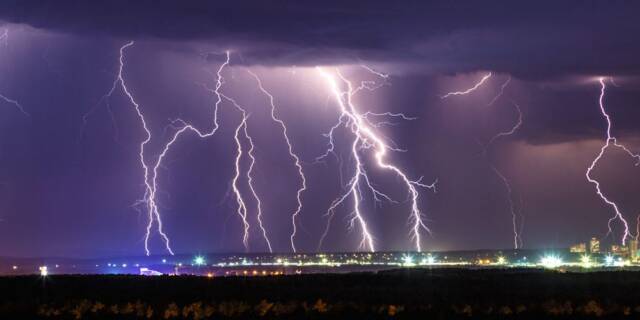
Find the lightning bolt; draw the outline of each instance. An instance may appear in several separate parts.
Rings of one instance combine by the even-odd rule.
[[[518,230],[517,219],[518,214],[516,208],[513,198],[513,191],[509,180],[494,164],[488,163],[491,169],[501,181],[507,193],[506,197],[509,205],[509,211],[511,215],[513,235],[514,247],[516,249],[521,248],[523,244],[521,236],[522,232]],[[486,145],[483,150],[483,155],[489,160],[487,156],[488,150],[495,141],[501,138],[513,135],[521,126],[523,122],[523,114],[520,107],[517,103],[512,102],[517,112],[518,116],[517,120],[509,130],[500,132],[493,136]],[[450,92],[441,97],[443,99],[453,96],[466,95],[472,93],[483,85],[493,74],[489,73],[484,76],[472,87],[464,91]],[[501,86],[498,92],[487,105],[492,106],[496,101],[502,97],[507,87],[511,81],[511,77],[510,75]]]
[[[473,86],[463,91],[450,92],[442,96],[441,95],[441,99],[445,99],[452,96],[465,95],[466,95],[476,90],[480,87],[492,76],[492,75],[491,71],[485,75]]]
[[[241,218],[243,223],[244,228],[243,239],[243,243],[246,249],[248,249],[248,244],[249,230],[250,226],[247,220],[247,210],[245,202],[239,189],[238,190],[237,182],[240,175],[240,161],[243,153],[242,150],[242,145],[239,139],[239,134],[242,129],[246,130],[246,120],[247,118],[245,114],[244,114],[241,122],[236,129],[234,137],[236,143],[237,149],[237,156],[235,160],[235,175],[232,181],[232,187],[235,194],[238,205],[237,212]]]
[[[140,202],[145,204],[147,208],[147,214],[149,222],[146,229],[145,240],[145,251],[149,256],[148,241],[155,220],[157,223],[157,230],[164,241],[167,251],[173,255],[168,236],[164,232],[161,218],[157,206],[155,196],[156,191],[155,184],[155,174],[150,177],[150,168],[145,159],[145,148],[151,140],[152,136],[145,119],[145,117],[138,102],[136,101],[127,85],[123,76],[123,72],[125,64],[125,50],[134,45],[134,41],[130,41],[121,47],[119,51],[119,63],[118,72],[110,90],[106,93],[106,99],[110,98],[119,86],[130,102],[133,106],[145,132],[145,136],[139,147],[139,158],[144,174],[144,178],[145,190],[144,199]]]
[[[262,221],[262,212],[261,201],[257,194],[254,187],[252,174],[255,161],[253,153],[254,147],[253,142],[248,132],[247,117],[245,109],[238,104],[235,100],[221,93],[221,89],[223,84],[223,78],[222,73],[225,67],[229,65],[230,61],[230,54],[227,50],[225,62],[221,64],[215,74],[216,78],[216,83],[214,88],[205,87],[205,89],[214,95],[216,99],[213,109],[213,126],[209,131],[203,132],[192,125],[180,119],[174,121],[182,124],[165,146],[159,156],[154,168],[153,188],[154,200],[157,187],[156,179],[158,175],[158,170],[171,147],[175,144],[179,137],[187,132],[193,132],[201,139],[207,138],[215,134],[219,127],[218,118],[219,108],[223,100],[230,102],[233,106],[241,112],[243,119],[236,128],[234,138],[237,148],[237,155],[235,161],[235,174],[232,180],[232,188],[235,195],[238,206],[236,211],[241,219],[243,227],[243,244],[246,250],[249,250],[248,245],[250,225],[248,221],[248,215],[246,203],[237,184],[240,177],[240,163],[243,153],[242,145],[239,136],[242,131],[250,145],[250,149],[248,152],[251,162],[247,175],[248,184],[252,194],[257,203],[258,217],[259,226],[261,230],[270,252],[272,252],[272,247],[265,228]]]
[[[507,80],[501,85],[501,88],[497,95],[488,103],[488,106],[491,106],[503,95],[506,88],[510,83],[511,79],[511,76],[508,76]]]
[[[389,77],[389,75],[375,70],[369,66],[364,64],[360,64],[361,67],[373,74],[383,79],[388,79]]]
[[[236,128],[234,137],[237,147],[237,155],[235,161],[235,175],[232,180],[232,186],[238,205],[237,212],[243,222],[243,244],[248,251],[249,228],[248,215],[246,203],[238,186],[238,181],[240,177],[240,162],[243,155],[243,150],[240,136],[241,132],[249,143],[250,148],[247,154],[251,160],[247,175],[248,184],[252,194],[257,203],[258,221],[264,238],[271,253],[272,251],[271,244],[263,225],[261,201],[254,187],[252,174],[255,162],[253,141],[248,132],[247,117],[246,111],[233,99],[221,93],[223,82],[222,71],[230,64],[230,52],[226,52],[226,60],[220,65],[215,74],[215,88],[204,87],[216,97],[212,109],[212,127],[206,131],[201,130],[181,119],[174,120],[170,126],[176,130],[162,148],[160,152],[153,163],[147,160],[145,148],[152,138],[151,132],[148,128],[144,115],[139,105],[126,85],[123,75],[125,50],[134,45],[133,40],[120,48],[120,56],[118,73],[110,89],[101,100],[108,104],[108,101],[119,85],[135,109],[141,122],[146,135],[145,139],[141,142],[139,156],[144,173],[145,193],[143,199],[136,203],[145,205],[148,219],[145,235],[145,253],[150,256],[149,243],[153,227],[157,222],[157,231],[163,238],[167,252],[173,254],[168,237],[163,230],[161,216],[157,200],[159,168],[161,168],[164,160],[174,144],[186,133],[193,133],[200,138],[204,139],[213,136],[219,128],[218,118],[219,108],[224,100],[229,102],[241,112],[243,119]]]
[[[273,254],[273,250],[265,227],[262,218],[262,203],[257,193],[253,184],[253,178],[252,174],[255,162],[255,158],[253,153],[254,149],[253,141],[251,137],[248,132],[246,122],[243,129],[246,140],[250,143],[250,147],[247,153],[250,158],[250,163],[249,168],[247,172],[248,185],[253,196],[256,202],[257,210],[257,220],[262,233],[264,239],[267,245],[269,252]]]
[[[307,189],[306,179],[299,156],[293,151],[293,147],[289,137],[287,127],[283,121],[276,115],[276,107],[273,95],[265,89],[260,78],[255,73],[248,69],[245,70],[255,78],[259,90],[268,98],[270,109],[270,115],[272,120],[281,126],[284,139],[287,145],[289,155],[293,160],[300,179],[300,185],[296,192],[297,207],[296,208],[292,215],[292,231],[290,238],[291,245],[293,252],[296,252],[295,239],[297,232],[297,226],[296,219],[301,212],[303,207],[302,200],[302,193]]]
[[[143,112],[127,86],[123,76],[123,71],[125,63],[125,50],[134,45],[134,41],[130,41],[121,47],[119,53],[119,66],[117,75],[110,89],[105,96],[105,99],[109,99],[115,91],[119,85],[135,109],[139,119],[145,132],[145,139],[140,143],[139,156],[140,162],[144,172],[144,177],[145,191],[143,199],[138,202],[146,205],[148,223],[146,228],[144,244],[146,254],[150,256],[149,241],[154,223],[157,223],[157,231],[164,241],[166,250],[173,255],[168,236],[164,233],[161,216],[159,210],[156,197],[158,169],[161,165],[163,160],[170,148],[184,132],[188,130],[196,133],[202,138],[210,136],[214,134],[218,127],[217,118],[217,110],[222,98],[218,94],[218,99],[215,104],[214,121],[214,128],[209,132],[203,133],[191,125],[186,125],[176,131],[174,135],[164,147],[161,154],[158,156],[154,166],[150,169],[145,158],[145,149],[148,143],[151,141],[152,135],[147,125]],[[220,88],[222,84],[220,76],[216,85],[216,90]],[[218,71],[219,76],[223,68],[228,62],[228,58]]]
[[[370,82],[363,82],[357,88],[340,73],[339,69],[335,68],[335,76],[320,67],[315,67],[321,76],[326,80],[340,108],[340,115],[338,124],[331,128],[329,135],[330,153],[334,148],[333,131],[344,123],[351,131],[354,137],[351,149],[352,156],[356,162],[354,175],[348,183],[348,191],[332,202],[327,213],[331,217],[337,207],[350,197],[353,199],[353,218],[349,221],[352,229],[355,222],[359,223],[362,233],[361,249],[368,245],[369,251],[375,251],[374,238],[368,230],[366,222],[360,208],[360,202],[362,198],[361,183],[371,190],[375,200],[379,201],[381,197],[391,200],[388,196],[374,188],[369,179],[360,156],[360,150],[374,148],[373,156],[378,167],[395,173],[402,181],[408,191],[411,204],[411,210],[409,220],[412,226],[411,237],[415,242],[416,251],[422,251],[420,230],[430,231],[424,222],[418,203],[419,192],[418,187],[435,189],[435,182],[430,185],[421,183],[421,178],[417,180],[410,180],[402,169],[385,161],[388,151],[402,151],[390,145],[372,129],[368,122],[358,110],[352,100],[354,94],[363,89],[371,89]],[[341,90],[338,81],[348,86],[346,91]],[[326,235],[328,227],[320,240],[322,241]]]
[[[30,116],[30,114],[29,113],[25,111],[24,107],[16,100],[10,98],[0,93],[0,100],[2,100],[7,103],[10,104],[14,105],[20,112],[26,116]]]
[[[513,199],[513,191],[510,182],[503,173],[492,164],[490,164],[492,170],[501,180],[507,192],[507,197],[509,205],[509,208],[512,219],[514,245],[514,249],[518,249],[522,247],[523,243],[517,224],[517,218],[518,214]],[[498,133],[491,138],[487,146],[488,149],[499,138],[513,135],[521,126],[523,122],[523,114],[518,104],[514,102],[512,102],[518,114],[518,119],[509,130]],[[486,155],[486,148],[485,153]]]
[[[243,153],[242,145],[239,137],[241,132],[243,133],[245,140],[249,143],[250,147],[246,154],[250,160],[249,167],[246,174],[248,186],[253,197],[256,202],[258,224],[269,251],[271,254],[273,251],[272,246],[262,219],[262,202],[255,189],[252,175],[256,159],[253,153],[255,147],[252,138],[249,134],[248,129],[248,116],[244,108],[239,105],[235,100],[221,93],[222,97],[232,103],[234,107],[240,111],[242,115],[242,120],[236,128],[234,138],[237,148],[237,155],[235,161],[235,175],[232,181],[232,188],[238,204],[237,212],[242,220],[243,226],[243,244],[248,251],[248,244],[250,224],[248,223],[247,216],[248,218],[246,203],[237,185],[237,182],[240,176],[240,163]]]
[[[518,114],[518,118],[514,124],[510,129],[506,131],[500,132],[492,137],[489,142],[488,145],[490,145],[496,140],[500,138],[513,135],[522,125],[523,123],[523,115],[522,111],[520,107],[517,103],[513,102],[513,104]]]
[[[612,128],[612,123],[610,115],[607,112],[604,105],[604,99],[606,88],[605,77],[600,77],[599,81],[601,88],[598,102],[599,104],[600,111],[607,124],[605,144],[601,147],[599,152],[588,168],[585,174],[588,181],[595,185],[597,195],[607,204],[612,207],[615,213],[608,221],[608,235],[612,232],[611,223],[617,219],[621,221],[624,227],[624,231],[622,239],[622,244],[625,245],[627,239],[630,235],[628,223],[622,214],[617,204],[611,200],[602,192],[599,181],[591,177],[592,171],[603,156],[607,149],[612,146],[617,147],[626,152],[631,157],[637,159],[636,167],[640,162],[640,155],[632,153],[627,147],[617,142],[617,138],[613,136],[611,132]]]

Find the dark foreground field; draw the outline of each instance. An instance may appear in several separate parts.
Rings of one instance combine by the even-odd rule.
[[[619,271],[615,272],[568,273],[534,270],[424,270],[412,269],[376,273],[307,275],[267,277],[236,277],[211,279],[199,277],[80,276],[53,276],[42,278],[36,276],[0,277],[0,319],[151,319],[296,318],[324,319],[347,318],[420,318],[439,319],[475,318],[492,319],[513,318],[526,319],[640,318],[640,272]]]

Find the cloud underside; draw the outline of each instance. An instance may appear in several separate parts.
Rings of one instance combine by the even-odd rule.
[[[51,31],[86,36],[102,36],[131,39],[153,39],[215,43],[222,47],[238,48],[247,64],[283,65],[351,62],[358,59],[410,66],[413,71],[451,73],[491,70],[529,79],[598,74],[621,75],[636,75],[640,73],[640,46],[632,35],[640,33],[635,14],[640,10],[640,3],[634,2],[537,1],[528,3],[495,1],[446,2],[404,1],[393,4],[387,1],[302,1],[290,2],[268,1],[123,1],[74,1],[68,0],[28,2],[15,0],[0,2],[0,20],[12,23],[20,23]]]

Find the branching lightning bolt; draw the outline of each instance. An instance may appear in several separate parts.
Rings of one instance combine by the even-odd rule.
[[[237,185],[237,182],[240,176],[240,161],[243,153],[242,150],[242,145],[239,138],[239,134],[242,130],[246,130],[246,121],[247,117],[244,113],[242,120],[236,129],[234,137],[236,143],[237,149],[237,155],[235,161],[235,175],[232,181],[232,186],[238,204],[237,213],[241,217],[243,224],[243,243],[246,249],[248,249],[248,244],[249,230],[250,226],[247,220],[247,208],[245,202],[239,189]]]
[[[243,154],[242,147],[239,136],[242,131],[250,145],[250,149],[247,153],[251,160],[250,166],[247,175],[248,184],[251,192],[257,203],[258,219],[259,225],[266,243],[270,252],[272,252],[272,247],[265,228],[262,221],[262,210],[261,201],[257,194],[254,187],[252,174],[255,161],[253,153],[254,147],[253,142],[248,132],[247,115],[245,108],[241,107],[235,100],[225,95],[220,91],[224,82],[222,74],[225,67],[229,65],[230,61],[230,54],[227,50],[226,55],[226,60],[220,66],[215,73],[216,83],[214,88],[204,87],[217,98],[213,107],[213,126],[209,131],[203,132],[191,125],[180,119],[174,121],[182,124],[165,146],[154,167],[154,177],[153,186],[156,191],[157,187],[156,179],[158,175],[158,169],[171,147],[184,132],[193,132],[200,138],[207,138],[215,134],[219,127],[218,118],[219,108],[223,100],[230,102],[233,106],[241,112],[243,119],[236,129],[234,137],[237,147],[237,155],[235,161],[235,174],[232,180],[232,188],[235,195],[238,206],[237,213],[241,219],[243,227],[243,245],[247,251],[248,247],[250,225],[248,221],[248,215],[246,203],[237,184],[240,177],[240,161]]]
[[[254,147],[253,141],[248,132],[246,121],[243,129],[246,140],[250,143],[250,147],[246,154],[250,157],[250,163],[249,168],[247,172],[248,185],[253,196],[256,202],[257,210],[257,220],[263,236],[267,245],[269,252],[272,253],[273,251],[267,232],[262,219],[262,203],[257,193],[253,184],[253,178],[252,173],[254,168],[255,160],[254,153],[253,155]]]
[[[240,174],[240,160],[243,154],[240,138],[241,132],[250,144],[250,148],[247,154],[251,160],[247,176],[248,184],[252,194],[257,203],[258,220],[262,233],[270,252],[272,252],[271,244],[263,225],[261,201],[254,187],[252,174],[255,162],[253,142],[248,132],[247,117],[246,111],[233,99],[220,92],[223,82],[222,72],[230,62],[230,54],[226,51],[226,59],[217,70],[215,74],[216,79],[214,88],[205,87],[216,97],[213,106],[212,128],[207,131],[203,131],[181,119],[174,120],[170,126],[177,129],[164,145],[156,159],[151,165],[147,159],[145,148],[152,136],[139,105],[136,101],[126,85],[123,75],[125,50],[134,45],[133,40],[120,48],[120,54],[118,74],[110,89],[101,100],[108,104],[108,100],[115,91],[119,84],[129,100],[134,106],[146,134],[145,139],[141,142],[139,156],[144,171],[145,193],[143,199],[136,203],[145,204],[148,220],[145,235],[145,253],[150,255],[149,242],[154,223],[158,223],[157,231],[163,238],[167,251],[173,255],[168,236],[163,232],[162,222],[157,200],[159,169],[171,148],[183,134],[190,132],[194,133],[200,138],[207,138],[214,135],[219,127],[218,118],[219,108],[224,99],[228,101],[242,113],[243,119],[236,128],[234,138],[236,142],[238,151],[235,162],[236,173],[232,181],[233,188],[238,204],[237,212],[243,223],[243,245],[248,249],[249,230],[250,226],[248,222],[247,206],[237,185]]]
[[[255,189],[252,175],[255,163],[255,157],[253,153],[254,149],[253,139],[248,132],[248,116],[244,108],[239,105],[235,100],[221,93],[222,97],[232,103],[242,114],[242,120],[236,129],[234,137],[237,148],[237,155],[235,161],[235,175],[232,181],[232,188],[238,204],[237,212],[242,220],[243,226],[243,244],[248,251],[248,242],[250,225],[248,222],[248,217],[246,203],[238,186],[237,182],[240,176],[240,163],[243,153],[242,145],[240,139],[240,131],[250,146],[247,155],[250,160],[249,167],[246,174],[248,186],[253,197],[256,202],[258,224],[269,251],[273,252],[272,246],[262,219],[262,202]]]
[[[288,134],[287,127],[283,121],[276,115],[276,107],[273,95],[265,89],[260,78],[255,73],[248,69],[247,70],[248,73],[255,78],[259,90],[265,95],[266,95],[269,101],[270,111],[270,115],[273,121],[277,123],[281,126],[283,132],[283,136],[288,148],[288,152],[290,156],[294,161],[294,164],[298,172],[300,179],[300,185],[296,192],[297,207],[296,208],[292,215],[292,232],[290,236],[291,247],[294,252],[296,252],[295,239],[297,232],[297,226],[296,219],[301,212],[303,207],[302,200],[302,193],[307,189],[306,179],[299,156],[293,151],[293,147]]]
[[[148,223],[145,236],[145,251],[149,256],[148,240],[155,220],[157,224],[157,230],[164,241],[166,249],[169,253],[173,254],[168,236],[164,233],[160,216],[157,205],[155,196],[156,192],[155,181],[155,174],[150,177],[150,168],[145,159],[145,148],[152,138],[152,134],[148,127],[143,113],[138,103],[134,98],[131,92],[127,86],[123,76],[123,71],[125,63],[125,50],[134,45],[134,41],[130,41],[121,47],[119,51],[119,63],[118,72],[110,90],[106,95],[107,99],[111,96],[119,85],[131,104],[133,105],[140,121],[145,132],[145,139],[140,143],[139,154],[140,162],[144,172],[144,178],[145,190],[144,199],[140,202],[145,204],[147,208]]]
[[[371,89],[371,82],[362,82],[359,87],[354,87],[352,83],[343,76],[336,67],[335,76],[320,67],[315,67],[327,82],[340,108],[341,113],[337,124],[331,128],[328,134],[329,140],[329,150],[324,154],[327,155],[334,151],[334,131],[343,124],[349,128],[354,136],[351,151],[355,164],[355,173],[348,183],[346,192],[332,202],[327,212],[329,219],[325,232],[321,238],[319,247],[327,233],[330,221],[337,207],[350,197],[353,199],[353,217],[350,221],[351,229],[357,220],[362,232],[361,248],[367,246],[370,251],[375,251],[374,239],[368,229],[367,224],[360,209],[360,202],[362,198],[361,183],[365,185],[372,193],[376,201],[381,201],[380,197],[391,200],[387,195],[379,191],[372,185],[366,172],[360,154],[360,150],[373,148],[377,166],[383,169],[392,171],[400,178],[408,190],[411,204],[411,213],[409,219],[412,226],[411,238],[415,241],[415,250],[422,251],[420,229],[431,232],[424,222],[418,203],[418,187],[435,188],[435,182],[430,185],[420,183],[421,179],[411,180],[400,168],[385,161],[388,151],[403,151],[390,145],[378,134],[372,128],[365,116],[358,111],[352,100],[354,94],[363,89]],[[347,87],[346,91],[341,90],[338,81],[344,83]],[[383,115],[409,118],[403,115],[388,113]]]
[[[627,147],[617,142],[617,138],[613,136],[611,132],[612,128],[612,121],[604,106],[604,99],[606,88],[605,78],[603,77],[598,79],[601,86],[600,95],[598,100],[600,111],[607,124],[605,144],[601,147],[599,152],[588,168],[585,174],[587,180],[595,186],[597,195],[607,204],[611,206],[615,213],[615,215],[608,220],[608,235],[612,232],[611,223],[618,218],[622,223],[624,227],[624,232],[622,238],[622,244],[625,245],[627,239],[630,235],[628,223],[622,214],[617,204],[608,198],[601,190],[600,182],[592,177],[591,174],[593,170],[604,154],[607,149],[612,146],[617,147],[626,152],[630,157],[634,158],[638,161],[636,165],[640,164],[640,155],[632,153]]]

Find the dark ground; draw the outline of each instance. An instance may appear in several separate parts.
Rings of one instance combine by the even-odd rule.
[[[516,270],[406,269],[373,273],[341,274],[322,274],[287,276],[210,278],[183,276],[142,277],[138,276],[80,275],[0,277],[0,319],[135,319],[142,318],[165,319],[253,318],[406,318],[452,319],[465,318],[501,319],[506,318],[529,319],[640,318],[640,272],[616,271],[581,273],[565,273],[541,270]]]

